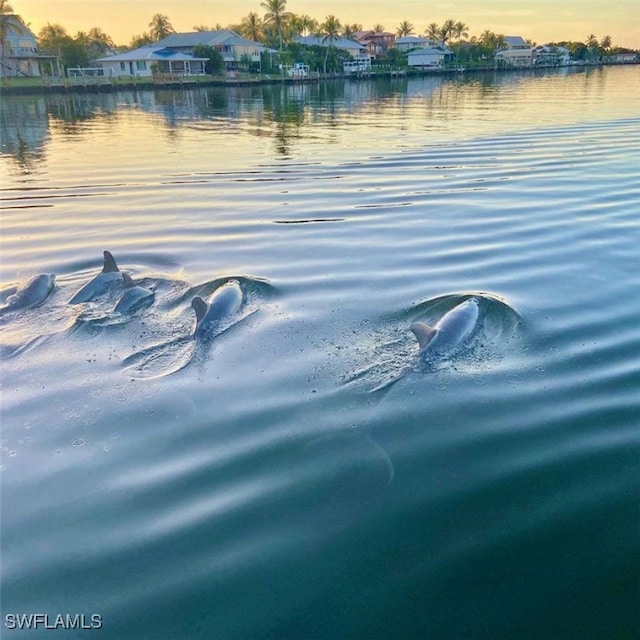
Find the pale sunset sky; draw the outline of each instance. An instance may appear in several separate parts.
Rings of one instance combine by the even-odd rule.
[[[441,23],[448,18],[464,21],[469,27],[470,35],[479,35],[486,29],[506,35],[520,35],[539,43],[566,39],[584,41],[591,32],[599,38],[610,34],[614,45],[640,48],[640,0],[532,0],[528,2],[509,0],[441,0],[427,3],[423,0],[351,0],[288,0],[287,9],[297,14],[307,14],[321,22],[328,14],[334,14],[344,23],[361,23],[366,29],[380,22],[388,31],[395,31],[401,21],[408,20],[414,25],[416,33],[423,33],[431,22]],[[257,0],[9,0],[12,7],[31,27],[36,34],[47,23],[62,25],[73,36],[78,30],[87,31],[94,26],[103,29],[118,44],[127,44],[133,36],[147,30],[152,16],[158,12],[167,15],[176,31],[192,31],[194,25],[208,25],[238,23],[252,10],[262,16],[265,12]]]

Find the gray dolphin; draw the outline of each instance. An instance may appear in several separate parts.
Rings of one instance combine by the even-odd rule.
[[[127,288],[114,307],[113,311],[122,314],[129,313],[152,304],[155,297],[154,291],[135,284],[129,274],[123,272],[122,277]]]
[[[48,296],[54,289],[56,277],[54,273],[42,273],[33,277],[22,287],[17,288],[15,292],[6,298],[5,305],[0,310],[1,312],[5,312],[23,309],[29,309],[37,306],[43,303]]]
[[[462,346],[473,336],[477,329],[480,313],[479,300],[475,297],[471,297],[449,311],[433,326],[420,322],[413,323],[410,328],[418,340],[421,355],[428,358],[452,353],[458,348]]]
[[[86,302],[99,295],[105,292],[118,281],[122,281],[122,275],[112,255],[109,251],[103,251],[104,261],[102,272],[96,276],[79,290],[70,300],[68,304],[76,304]]]
[[[215,290],[208,304],[199,296],[194,297],[192,301],[192,306],[196,314],[196,325],[193,336],[195,338],[203,337],[219,328],[222,323],[238,312],[242,305],[243,299],[243,294],[239,284],[236,280],[231,280]]]

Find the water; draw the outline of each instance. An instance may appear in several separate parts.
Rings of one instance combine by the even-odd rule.
[[[3,395],[1,456],[3,637],[35,637],[39,632],[7,629],[8,615],[35,613],[101,616],[100,638],[624,638],[639,637],[638,512],[640,421],[640,217],[640,67],[541,73],[181,92],[2,98],[1,128],[2,294],[40,271],[57,273],[57,288],[41,307],[3,315],[0,327]],[[417,320],[433,323],[472,293],[481,299],[482,324],[466,348],[434,364],[421,361],[409,325]],[[155,289],[154,305],[129,317],[112,313],[118,290],[79,306],[66,302],[101,269],[105,248],[135,280]],[[209,341],[192,341],[194,295],[206,297],[231,277],[238,279],[245,298],[241,312]],[[85,637],[96,632],[75,629],[64,637]]]

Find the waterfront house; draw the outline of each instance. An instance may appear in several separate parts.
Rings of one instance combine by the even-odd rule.
[[[246,39],[233,31],[225,29],[226,30],[204,31],[172,34],[157,42],[154,46],[165,47],[177,52],[192,54],[195,46],[200,45],[207,45],[219,51],[222,55],[227,69],[236,69],[244,60],[260,64],[262,52],[275,55],[276,51],[266,47],[261,43]]]
[[[61,70],[59,56],[39,51],[36,37],[17,15],[4,15],[3,20],[4,36],[0,44],[0,77],[35,77],[47,74],[52,75],[60,75]]]
[[[388,49],[395,46],[395,34],[388,32],[375,32],[370,30],[368,31],[357,31],[352,34],[352,38],[358,42],[366,48],[366,52],[373,58],[382,57],[386,57]]]
[[[565,66],[570,64],[570,54],[567,48],[559,45],[541,45],[534,48],[533,52],[534,66]]]
[[[299,36],[294,39],[296,43],[308,46],[321,46],[326,47],[331,46],[345,51],[354,58],[358,58],[364,55],[367,49],[357,41],[347,38],[325,39],[320,36],[310,35],[308,36]]]
[[[504,48],[496,53],[495,59],[506,66],[521,67],[529,67],[533,65],[534,50],[532,46],[519,36],[507,36],[504,38],[505,44]]]
[[[400,38],[396,38],[395,45],[400,51],[405,52],[416,49],[424,49],[433,47],[438,43],[428,38],[417,36],[410,36],[412,35]]]
[[[205,64],[208,58],[199,58],[187,53],[178,52],[165,47],[159,47],[154,45],[140,48],[124,53],[103,57],[95,60],[95,64],[102,68],[105,76],[114,77],[150,77],[155,73],[165,73],[185,75],[203,75],[205,71]]]
[[[610,60],[615,63],[620,64],[625,64],[636,63],[640,62],[640,54],[633,52],[625,52],[612,55],[607,57],[607,60]]]
[[[444,63],[451,61],[453,57],[453,52],[446,47],[440,48],[432,48],[430,47],[411,51],[407,55],[407,61],[409,66],[423,70],[430,69],[437,69],[442,67]]]

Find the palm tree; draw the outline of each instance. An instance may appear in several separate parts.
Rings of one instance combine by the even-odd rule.
[[[310,15],[304,15],[294,16],[291,21],[295,24],[295,30],[296,34],[302,36],[306,36],[310,34],[318,31],[319,27],[318,21],[309,16]]]
[[[149,24],[151,38],[156,41],[162,40],[175,31],[170,22],[168,16],[158,13],[153,16],[151,21]]]
[[[343,32],[342,33],[343,37],[350,39],[355,32],[362,31],[362,24],[354,23],[350,24],[345,24],[343,28]]]
[[[459,40],[462,38],[467,38],[469,34],[468,33],[469,26],[464,23],[460,21],[455,23],[454,28],[453,34],[456,39]]]
[[[403,37],[411,35],[414,31],[414,26],[410,22],[406,21],[401,22],[399,26],[396,31],[396,35],[399,37]]]
[[[447,40],[451,37],[455,30],[456,22],[452,19],[447,19],[443,24],[439,31],[440,37],[442,44],[446,44]]]
[[[593,34],[591,34],[587,37],[586,42],[586,46],[591,49],[599,47],[598,46],[598,42],[597,37]]]
[[[62,44],[69,41],[70,37],[63,26],[56,24],[52,25],[48,23],[40,30],[38,37],[39,47],[52,53],[57,52]]]
[[[426,35],[428,39],[434,42],[440,39],[440,29],[437,23],[434,22],[429,24],[427,28]]]
[[[373,26],[372,30],[377,33],[384,32],[384,26],[379,23]]]
[[[93,51],[99,55],[101,55],[115,46],[113,41],[109,35],[108,35],[98,27],[92,27],[87,34],[88,45]]]
[[[205,25],[195,25],[191,28],[196,32],[207,32],[212,30],[209,26]]]
[[[136,49],[142,47],[147,46],[153,43],[153,39],[149,33],[145,31],[142,34],[133,36],[131,39],[129,46],[132,49]]]
[[[608,35],[604,35],[600,42],[600,46],[602,50],[606,53],[611,47],[612,43],[612,38]]]
[[[241,20],[240,31],[241,35],[250,40],[255,41],[261,41],[264,37],[264,25],[262,20],[256,12],[251,12]]]
[[[325,44],[329,42],[325,55],[324,62],[324,73],[326,76],[327,70],[327,61],[330,50],[334,45],[335,41],[339,39],[341,34],[342,26],[338,18],[333,15],[329,15],[321,25],[319,34],[322,38],[322,43]]]
[[[283,38],[282,34],[283,28],[290,18],[292,14],[286,11],[286,4],[287,0],[264,0],[261,5],[267,12],[264,17],[264,24],[275,27],[279,38],[279,46],[280,53],[282,56],[283,42]]]

